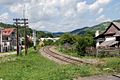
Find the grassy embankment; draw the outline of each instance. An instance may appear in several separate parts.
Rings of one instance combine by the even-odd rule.
[[[71,65],[60,65],[43,57],[38,53],[32,49],[30,49],[29,52],[30,53],[26,56],[22,56],[16,57],[16,55],[2,58],[0,60],[1,60],[0,67],[0,78],[2,78],[4,80],[60,80],[67,79],[69,80],[79,76],[87,76],[95,74],[97,74],[100,72],[93,66],[87,65],[89,66],[83,65],[79,66]]]
[[[111,68],[117,68],[118,70],[115,71],[120,71],[120,70],[116,67],[120,67],[120,64],[119,59],[115,61],[113,60],[108,61],[107,65],[103,65],[98,67],[97,66],[87,65],[75,66],[77,65],[61,65],[49,60],[50,59],[47,59],[43,57],[37,52],[32,49],[29,49],[29,54],[26,56],[22,56],[16,57],[16,55],[11,56],[3,58],[0,58],[0,79],[7,80],[72,80],[72,79],[77,77],[80,76],[88,76],[96,74],[101,74],[105,72],[106,73],[112,72]],[[109,67],[111,66],[111,67],[109,70],[108,67]],[[119,65],[116,65],[117,64]]]
[[[102,74],[106,73],[107,75],[107,73],[114,74],[120,74],[120,57],[102,57],[104,58],[100,57],[96,57],[88,56],[83,56],[83,57],[79,55],[75,52],[72,52],[68,50],[66,50],[63,48],[61,49],[57,48],[55,49],[62,53],[68,55],[76,57],[79,57],[83,59],[99,59],[99,60],[104,62],[105,63],[96,67],[99,68],[102,72]]]

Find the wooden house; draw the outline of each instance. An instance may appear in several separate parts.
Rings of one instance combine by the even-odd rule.
[[[101,47],[118,47],[120,40],[120,23],[116,22],[111,22],[111,23],[108,27],[103,33],[99,34],[98,30],[96,33],[96,38],[95,36],[96,42],[96,48]]]

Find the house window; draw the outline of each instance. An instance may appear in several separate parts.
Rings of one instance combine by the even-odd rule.
[[[3,37],[3,40],[8,40],[8,37]]]

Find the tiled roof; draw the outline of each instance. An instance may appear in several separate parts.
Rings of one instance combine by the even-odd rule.
[[[16,28],[7,28],[3,29],[2,33],[4,37],[5,36],[10,36],[15,29]]]

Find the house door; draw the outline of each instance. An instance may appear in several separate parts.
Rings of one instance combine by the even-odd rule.
[[[6,46],[5,48],[5,52],[9,51],[8,50]]]

